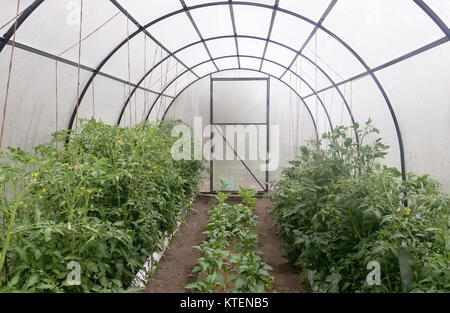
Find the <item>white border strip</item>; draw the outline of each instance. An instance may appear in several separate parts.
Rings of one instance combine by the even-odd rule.
[[[148,283],[147,277],[149,273],[151,273],[156,264],[159,262],[163,255],[169,245],[170,241],[174,236],[180,230],[180,226],[182,222],[178,222],[175,230],[170,236],[165,234],[163,250],[159,252],[155,252],[147,258],[147,260],[143,266],[143,269],[139,270],[132,282],[130,287],[136,287],[145,288]],[[197,198],[197,194],[189,203],[188,205],[191,206]],[[189,212],[187,210],[185,217]]]
[[[178,232],[180,228],[181,222],[178,222],[176,229],[171,235],[164,238],[164,249],[160,252],[155,252],[147,258],[147,260],[143,266],[143,269],[139,270],[132,282],[130,286],[145,288],[148,282],[147,277],[148,273],[150,273],[154,267],[160,260],[164,254],[170,242],[174,235]]]

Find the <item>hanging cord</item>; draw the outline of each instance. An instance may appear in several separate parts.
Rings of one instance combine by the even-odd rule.
[[[162,74],[164,75],[161,75],[159,79],[155,81],[151,87],[148,88],[150,89],[154,90],[153,89],[157,83],[160,83],[164,78],[165,80],[166,75]],[[171,72],[175,69],[176,65],[177,64],[173,65],[168,71],[166,68],[166,73]],[[162,65],[161,66],[162,68]]]
[[[191,108],[192,114],[191,112],[192,117],[192,121],[194,117],[194,108],[196,108],[196,112],[198,112],[198,106],[194,105],[197,103],[198,103],[200,88],[199,83],[196,83],[195,86],[195,91],[193,99],[191,99]],[[190,72],[189,75],[190,79],[192,76],[192,75]]]
[[[40,121],[44,112],[44,107],[41,106],[38,110],[37,119],[37,123],[36,121],[34,132],[33,130],[33,135],[31,145],[33,147],[35,147],[36,138],[38,133],[38,128],[40,124]]]
[[[110,18],[108,20],[93,31],[81,39],[81,42],[83,42],[87,39],[93,35],[110,22],[117,16],[121,13],[119,12],[118,12]],[[77,42],[59,54],[57,55],[60,56],[61,56],[69,51],[75,47],[78,46],[79,43]]]
[[[177,92],[178,79],[176,79],[174,88],[175,90],[174,94],[175,94],[176,96]],[[178,77],[178,61],[176,64],[175,71],[176,69],[175,77]],[[175,119],[176,115],[176,107],[177,106],[173,107],[173,119]]]
[[[309,51],[315,55],[316,60],[318,60],[322,62],[327,68],[342,80],[344,80],[344,78],[330,65],[317,55],[316,51],[315,51],[310,48],[308,48]]]
[[[93,80],[92,83],[92,102],[93,118],[95,119],[96,114],[95,113],[95,80]]]
[[[147,72],[147,42],[146,40],[147,36],[144,36],[144,76]],[[143,115],[145,111],[146,113],[147,108],[147,104],[148,94],[147,90],[144,90],[144,102]],[[145,86],[145,81],[144,84]]]
[[[331,116],[333,116],[332,113],[333,113],[334,101],[334,96],[335,92],[334,89],[332,89],[330,105],[330,108]]]
[[[192,124],[193,126],[192,116],[191,97],[192,92],[191,91],[189,87],[186,92],[187,98],[187,104],[185,114],[185,120],[189,122],[191,126]],[[188,83],[190,80],[190,72],[187,73],[188,77]]]
[[[352,80],[350,83],[350,111],[353,111],[353,90],[352,86],[353,82]]]
[[[128,91],[129,91],[128,95],[128,99],[130,99],[129,104],[128,102],[129,108],[129,114],[130,122],[129,126],[131,129],[132,123],[132,102],[130,98],[131,92],[131,74],[130,55],[130,50],[129,31],[129,19],[127,18],[127,55],[128,75]]]
[[[161,88],[160,92],[162,93],[162,91],[167,84],[169,71],[171,58],[167,59],[166,70],[164,77],[164,83],[162,79],[161,80]],[[165,100],[162,94],[161,93],[160,100],[160,105],[158,109],[157,116],[157,120],[160,120],[160,117],[162,120],[163,108],[163,100],[165,103]]]
[[[293,122],[292,115],[288,114],[288,135],[289,155],[289,159],[293,159],[291,157],[292,154],[291,153],[293,150],[292,134],[293,128]],[[292,90],[289,90],[289,105],[288,112],[290,112],[293,110],[292,105]],[[292,76],[290,71],[289,74],[289,85],[292,86]]]
[[[56,59],[55,64],[55,131],[58,132],[58,62]],[[58,148],[58,141],[55,142],[56,148]]]
[[[114,15],[101,25],[93,31],[84,37],[82,37],[82,31],[81,33],[82,27],[82,16],[83,4],[81,1],[80,29],[80,36],[78,42],[74,44],[60,53],[59,52],[58,56],[62,56],[63,55],[72,49],[77,46],[79,47],[79,56],[81,53],[81,43],[96,33],[101,29],[104,27],[120,14],[120,12],[119,12]],[[95,120],[95,93],[94,88],[95,90],[94,84],[95,80],[93,80],[92,83],[93,108],[93,116]],[[77,101],[77,123],[78,121],[78,110],[79,104]],[[77,100],[79,97],[79,87],[77,87]],[[78,67],[80,67],[81,59],[80,55],[79,58]],[[75,129],[77,129],[77,125],[75,125]]]
[[[20,0],[18,0],[17,3],[17,12],[14,27],[14,32],[12,45],[10,59],[8,72],[8,76],[6,88],[5,100],[3,110],[2,121],[2,125],[0,135],[0,152],[2,148],[2,147],[4,132],[6,116],[8,100],[10,84],[11,74],[13,61],[15,45],[16,34],[18,18],[19,14],[20,4]]]
[[[296,99],[295,104],[296,102],[295,115],[296,120],[295,127],[295,138],[294,157],[295,158],[297,157],[299,146],[299,142],[300,124],[299,119],[300,121],[300,109],[301,103],[298,98],[297,96]],[[299,75],[297,68],[297,63],[295,63],[296,65],[296,74]],[[295,81],[297,82],[301,82],[300,78]],[[299,95],[300,94],[300,90],[298,90]]]
[[[344,109],[344,100],[342,102],[341,110],[341,114],[340,125],[343,125]],[[344,99],[346,98],[346,85],[344,85]]]
[[[81,0],[80,5],[80,22],[79,35],[78,52],[78,56],[77,77],[77,95],[76,114],[75,129],[77,132],[78,128],[78,122],[79,116],[78,118],[79,112],[79,108],[80,102],[79,104],[80,92],[80,86],[81,66],[81,59],[82,43],[81,45],[82,38],[82,34],[83,14],[83,0]]]
[[[134,112],[135,126],[137,123],[137,92],[135,92],[134,97],[135,101],[134,108]]]
[[[153,63],[152,68],[154,68],[156,64],[156,62],[159,46],[156,46],[156,47],[153,59]],[[153,73],[155,71],[152,71],[151,73],[150,71],[149,80],[147,85],[147,89],[149,89],[150,91],[152,78],[153,77]],[[141,120],[144,121],[146,113],[147,113],[147,109],[146,107],[143,111],[143,112]],[[147,99],[149,96],[149,94],[147,94]],[[147,101],[148,103],[149,105],[149,101]],[[147,100],[149,100],[148,98]]]
[[[126,98],[126,83],[124,83],[123,86],[123,100],[125,104]],[[126,120],[125,118],[123,119],[124,127],[126,126]],[[125,110],[124,113],[126,113]]]
[[[159,80],[156,82],[160,82],[160,92],[162,91],[163,87],[163,67],[164,63],[162,63],[161,66],[161,71]],[[160,103],[159,107],[156,111],[156,122],[158,122],[159,118],[161,102],[162,102],[162,95],[160,95]],[[163,53],[161,48],[160,55],[161,61],[163,57]],[[166,64],[166,72],[167,70],[167,62]],[[169,60],[165,61],[168,62],[169,62]]]
[[[18,19],[26,9],[26,7],[24,10],[20,11],[21,12],[17,14],[5,24],[0,27],[0,31],[7,26],[12,22],[16,20],[17,19]]]
[[[304,106],[301,106],[301,111],[299,108],[299,114],[302,114],[301,127],[297,127],[299,133],[297,141],[297,145],[296,157],[298,157],[300,153],[299,148],[303,139],[305,120],[305,114],[304,110],[305,110]],[[297,62],[295,63],[296,67],[296,72],[301,75],[302,75],[303,71],[302,72],[303,62],[303,58],[300,58],[300,67],[298,71],[297,70]],[[301,92],[302,84],[303,83],[301,79],[299,81],[299,93]],[[297,118],[300,119],[300,117]]]
[[[317,128],[319,129],[318,109],[318,96],[316,93],[315,102],[316,116],[316,120]],[[318,71],[317,66],[315,66],[315,89],[317,92],[318,88]],[[315,64],[317,64],[318,59],[317,52],[317,31],[315,34]]]

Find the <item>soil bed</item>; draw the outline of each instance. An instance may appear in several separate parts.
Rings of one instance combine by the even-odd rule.
[[[200,244],[207,237],[202,233],[208,221],[208,212],[217,201],[212,197],[206,196],[202,196],[193,204],[197,212],[190,213],[186,219],[187,223],[181,226],[181,230],[173,238],[169,246],[159,264],[159,269],[145,291],[147,293],[188,293],[193,292],[183,287],[189,283],[195,281],[195,276],[191,273],[196,264],[197,259],[201,256],[200,251],[191,247]],[[269,212],[272,207],[271,201],[267,199],[258,199],[256,203],[256,212],[259,217],[259,223],[256,228],[259,235],[260,249],[264,252],[263,261],[273,267],[274,270],[269,272],[275,279],[273,291],[280,293],[303,293],[308,291],[307,287],[300,283],[298,274],[292,266],[282,254],[280,250],[281,243],[276,234],[275,228],[273,225],[273,219]],[[231,204],[239,201],[239,199],[230,198],[229,203]]]

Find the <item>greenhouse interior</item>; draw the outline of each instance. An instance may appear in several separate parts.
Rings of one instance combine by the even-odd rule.
[[[0,293],[189,293],[191,298],[204,293],[437,293],[450,293],[450,0],[228,0],[2,0],[0,8]],[[194,301],[180,307],[202,305]],[[263,305],[255,299],[251,306]]]

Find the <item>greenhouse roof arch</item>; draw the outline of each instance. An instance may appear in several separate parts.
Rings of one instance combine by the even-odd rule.
[[[171,85],[177,82],[180,77],[190,71],[188,70],[181,73],[170,82],[168,83],[157,97],[153,103],[147,115],[147,120],[155,105],[161,96]],[[139,82],[137,86],[133,90],[127,98],[119,116],[118,124],[120,124],[123,114],[133,95],[139,85],[145,78],[150,72],[148,72]],[[199,63],[190,68],[192,70],[195,68],[210,62],[214,62],[221,59],[237,57],[237,55],[229,55],[227,56],[222,56],[217,58],[213,58]],[[316,93],[316,96],[321,104],[324,110],[328,120],[331,129],[333,129],[333,125],[327,110],[323,102],[320,97]],[[312,92],[315,92],[313,88],[304,80],[299,75],[295,73],[296,76],[305,83]],[[255,56],[247,55],[240,55],[240,57],[245,58],[249,58],[261,60],[263,59]],[[275,61],[266,58],[263,60],[269,62],[281,67],[286,68]],[[263,71],[259,70],[256,72],[260,72],[266,74],[280,81],[282,81],[281,79]],[[197,78],[197,80],[205,77],[213,73],[217,73],[223,70],[218,70]],[[350,110],[349,113],[353,122],[353,117]],[[246,69],[241,67],[239,69]],[[178,98],[176,94],[175,99]],[[289,87],[293,90],[292,86]]]
[[[168,112],[174,104],[178,97],[182,94],[189,88],[200,80],[217,73],[230,71],[241,70],[260,73],[265,74],[270,77],[277,80],[286,86],[301,100],[305,107],[310,117],[313,124],[317,140],[319,138],[319,134],[316,121],[310,109],[296,90],[291,86],[287,83],[268,73],[250,68],[236,67],[238,68],[230,68],[210,73],[198,78],[191,82],[181,90],[177,94],[171,101],[165,111],[162,117],[163,121],[166,117]],[[150,109],[146,116],[146,120],[148,120],[152,110]],[[234,56],[227,56],[221,57],[216,59],[221,59],[225,58],[236,57]],[[329,126],[332,127],[332,125]],[[210,61],[205,61],[208,62]]]
[[[395,128],[398,141],[403,178],[406,178],[405,157],[402,135],[396,113],[389,97],[382,84],[375,74],[377,70],[393,65],[448,42],[450,38],[450,31],[443,18],[431,8],[432,0],[402,0],[400,4],[405,6],[407,2],[413,4],[421,10],[445,36],[396,58],[390,59],[378,66],[370,66],[352,45],[330,30],[324,23],[327,18],[341,1],[335,0],[316,1],[319,14],[315,18],[300,14],[288,0],[243,1],[214,1],[203,3],[196,0],[185,1],[179,0],[165,1],[158,12],[159,16],[151,17],[152,21],[148,23],[141,19],[142,24],[130,13],[129,6],[133,7],[135,1],[116,0],[109,1],[131,21],[138,29],[127,36],[104,58],[98,64],[82,90],[76,102],[69,124],[69,130],[72,126],[79,108],[87,91],[97,75],[106,63],[125,45],[142,32],[168,54],[167,59],[172,58],[193,74],[197,80],[202,76],[193,71],[193,66],[186,65],[184,61],[176,56],[177,50],[169,49],[147,30],[151,27],[158,24],[172,17],[179,16],[185,13],[195,32],[200,40],[190,44],[202,44],[216,70],[215,72],[220,70],[215,61],[207,44],[213,38],[205,38],[200,27],[196,23],[196,12],[206,8],[224,7],[228,9],[232,28],[232,34],[215,37],[234,39],[236,46],[236,55],[241,69],[240,57],[257,57],[239,53],[239,39],[245,36],[263,39],[262,37],[251,35],[239,34],[239,26],[234,11],[239,7],[247,7],[264,9],[269,12],[270,20],[260,65],[259,70],[263,67],[264,62],[271,62],[277,65],[281,65],[281,63],[266,56],[270,44],[290,46],[271,38],[276,21],[280,15],[290,16],[309,24],[312,29],[295,55],[288,66],[284,66],[284,71],[277,77],[281,80],[287,73],[294,73],[291,69],[299,56],[311,62],[316,69],[330,81],[330,85],[323,88],[314,88],[307,83],[311,90],[311,94],[301,95],[302,100],[314,95],[327,111],[319,95],[323,91],[332,88],[336,90],[344,101],[353,122],[355,122],[345,96],[340,91],[339,86],[366,76],[371,77],[382,95],[391,115]],[[364,68],[363,72],[336,82],[330,78],[334,76],[309,57],[301,54],[306,47],[319,32],[327,35],[348,51]],[[0,53],[4,46],[11,43],[11,39],[28,18],[43,8],[42,4],[52,0],[35,0],[17,17],[15,22],[4,35],[0,43]],[[158,97],[168,88],[167,84],[160,89]],[[150,1],[146,6],[156,6],[155,2]],[[134,85],[134,91],[140,86],[141,82]],[[301,80],[305,81],[302,75],[295,73]],[[129,100],[126,100],[122,109],[124,110]],[[328,119],[331,125],[331,121],[327,112]],[[179,76],[168,85],[176,81]],[[278,76],[272,73],[273,78]]]
[[[306,84],[306,85],[318,99],[326,113],[331,129],[334,129],[329,115],[319,95],[313,88],[302,76],[291,69],[292,66],[287,67],[266,57],[260,57],[248,55],[236,54],[234,55],[222,56],[217,59],[232,57],[237,57],[239,63],[240,58],[244,57],[257,59],[261,60],[261,65],[263,61],[266,61],[272,63],[284,69],[285,71],[280,78],[273,75],[271,76],[279,80],[288,72],[296,76]],[[227,35],[225,36],[221,36],[205,39],[191,43],[181,48],[173,53],[176,54],[191,47],[205,42],[229,38],[243,38],[264,41],[268,43],[272,43],[285,49],[296,52],[297,51],[293,48],[276,41],[255,36],[235,35]],[[306,60],[319,70],[322,75],[326,78],[337,91],[344,102],[348,113],[352,122],[355,123],[354,117],[348,104],[346,99],[336,84],[328,74],[318,65],[312,60],[306,56],[300,53],[299,56]],[[125,102],[118,120],[118,125],[120,122],[124,112],[130,100],[137,89],[142,83],[148,75],[154,71],[159,65],[170,57],[170,54],[156,64],[146,73],[143,76],[127,98]],[[175,83],[177,79],[188,71],[192,72],[193,68],[211,61],[211,57],[210,59],[199,63],[189,68],[174,79],[166,86],[164,90],[174,83]],[[160,96],[165,92],[161,91]],[[262,66],[260,66],[260,71]]]

